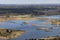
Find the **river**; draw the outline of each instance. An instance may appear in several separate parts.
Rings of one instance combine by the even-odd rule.
[[[25,33],[20,36],[16,38],[10,40],[23,40],[31,38],[42,38],[50,36],[60,36],[60,27],[56,27],[60,25],[55,25],[47,24],[43,24],[43,22],[49,21],[47,20],[8,20],[10,21],[0,22],[0,28],[5,28],[18,30],[25,30]],[[54,16],[40,16],[38,17],[45,18],[50,18],[59,19],[60,15],[56,15]],[[44,27],[49,28],[51,27],[54,28],[49,31],[39,30],[36,29],[39,28],[46,28]],[[37,24],[41,26],[32,26],[32,24]],[[30,23],[26,24],[24,24],[22,23],[26,21]]]

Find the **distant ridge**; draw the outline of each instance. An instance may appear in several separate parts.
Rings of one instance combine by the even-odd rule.
[[[32,4],[28,5],[27,3],[27,5],[23,5],[15,4],[0,4],[0,8],[20,8],[29,7],[33,7],[44,6],[44,7],[47,6],[45,7],[50,6],[54,6],[55,7],[56,6],[60,7],[60,4]]]

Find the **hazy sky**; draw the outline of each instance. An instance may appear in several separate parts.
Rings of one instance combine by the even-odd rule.
[[[60,0],[0,0],[0,4],[60,4]]]

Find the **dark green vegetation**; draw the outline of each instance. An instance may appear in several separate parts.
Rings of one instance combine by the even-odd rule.
[[[59,5],[0,5],[0,15],[23,15],[28,14],[33,16],[34,14],[35,16],[42,15],[53,15],[60,14],[60,9],[59,11],[60,7]]]

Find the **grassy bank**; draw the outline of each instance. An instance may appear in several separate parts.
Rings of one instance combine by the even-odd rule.
[[[0,28],[0,38],[1,38],[5,39],[16,38],[24,33],[26,31],[21,30],[17,30],[5,29]]]
[[[21,16],[23,15],[19,16],[13,16],[7,17],[3,16],[5,17],[1,16],[3,17],[0,16],[0,22],[3,22],[9,20],[48,20],[48,18],[39,18],[31,17],[28,15],[23,16],[25,15]]]

